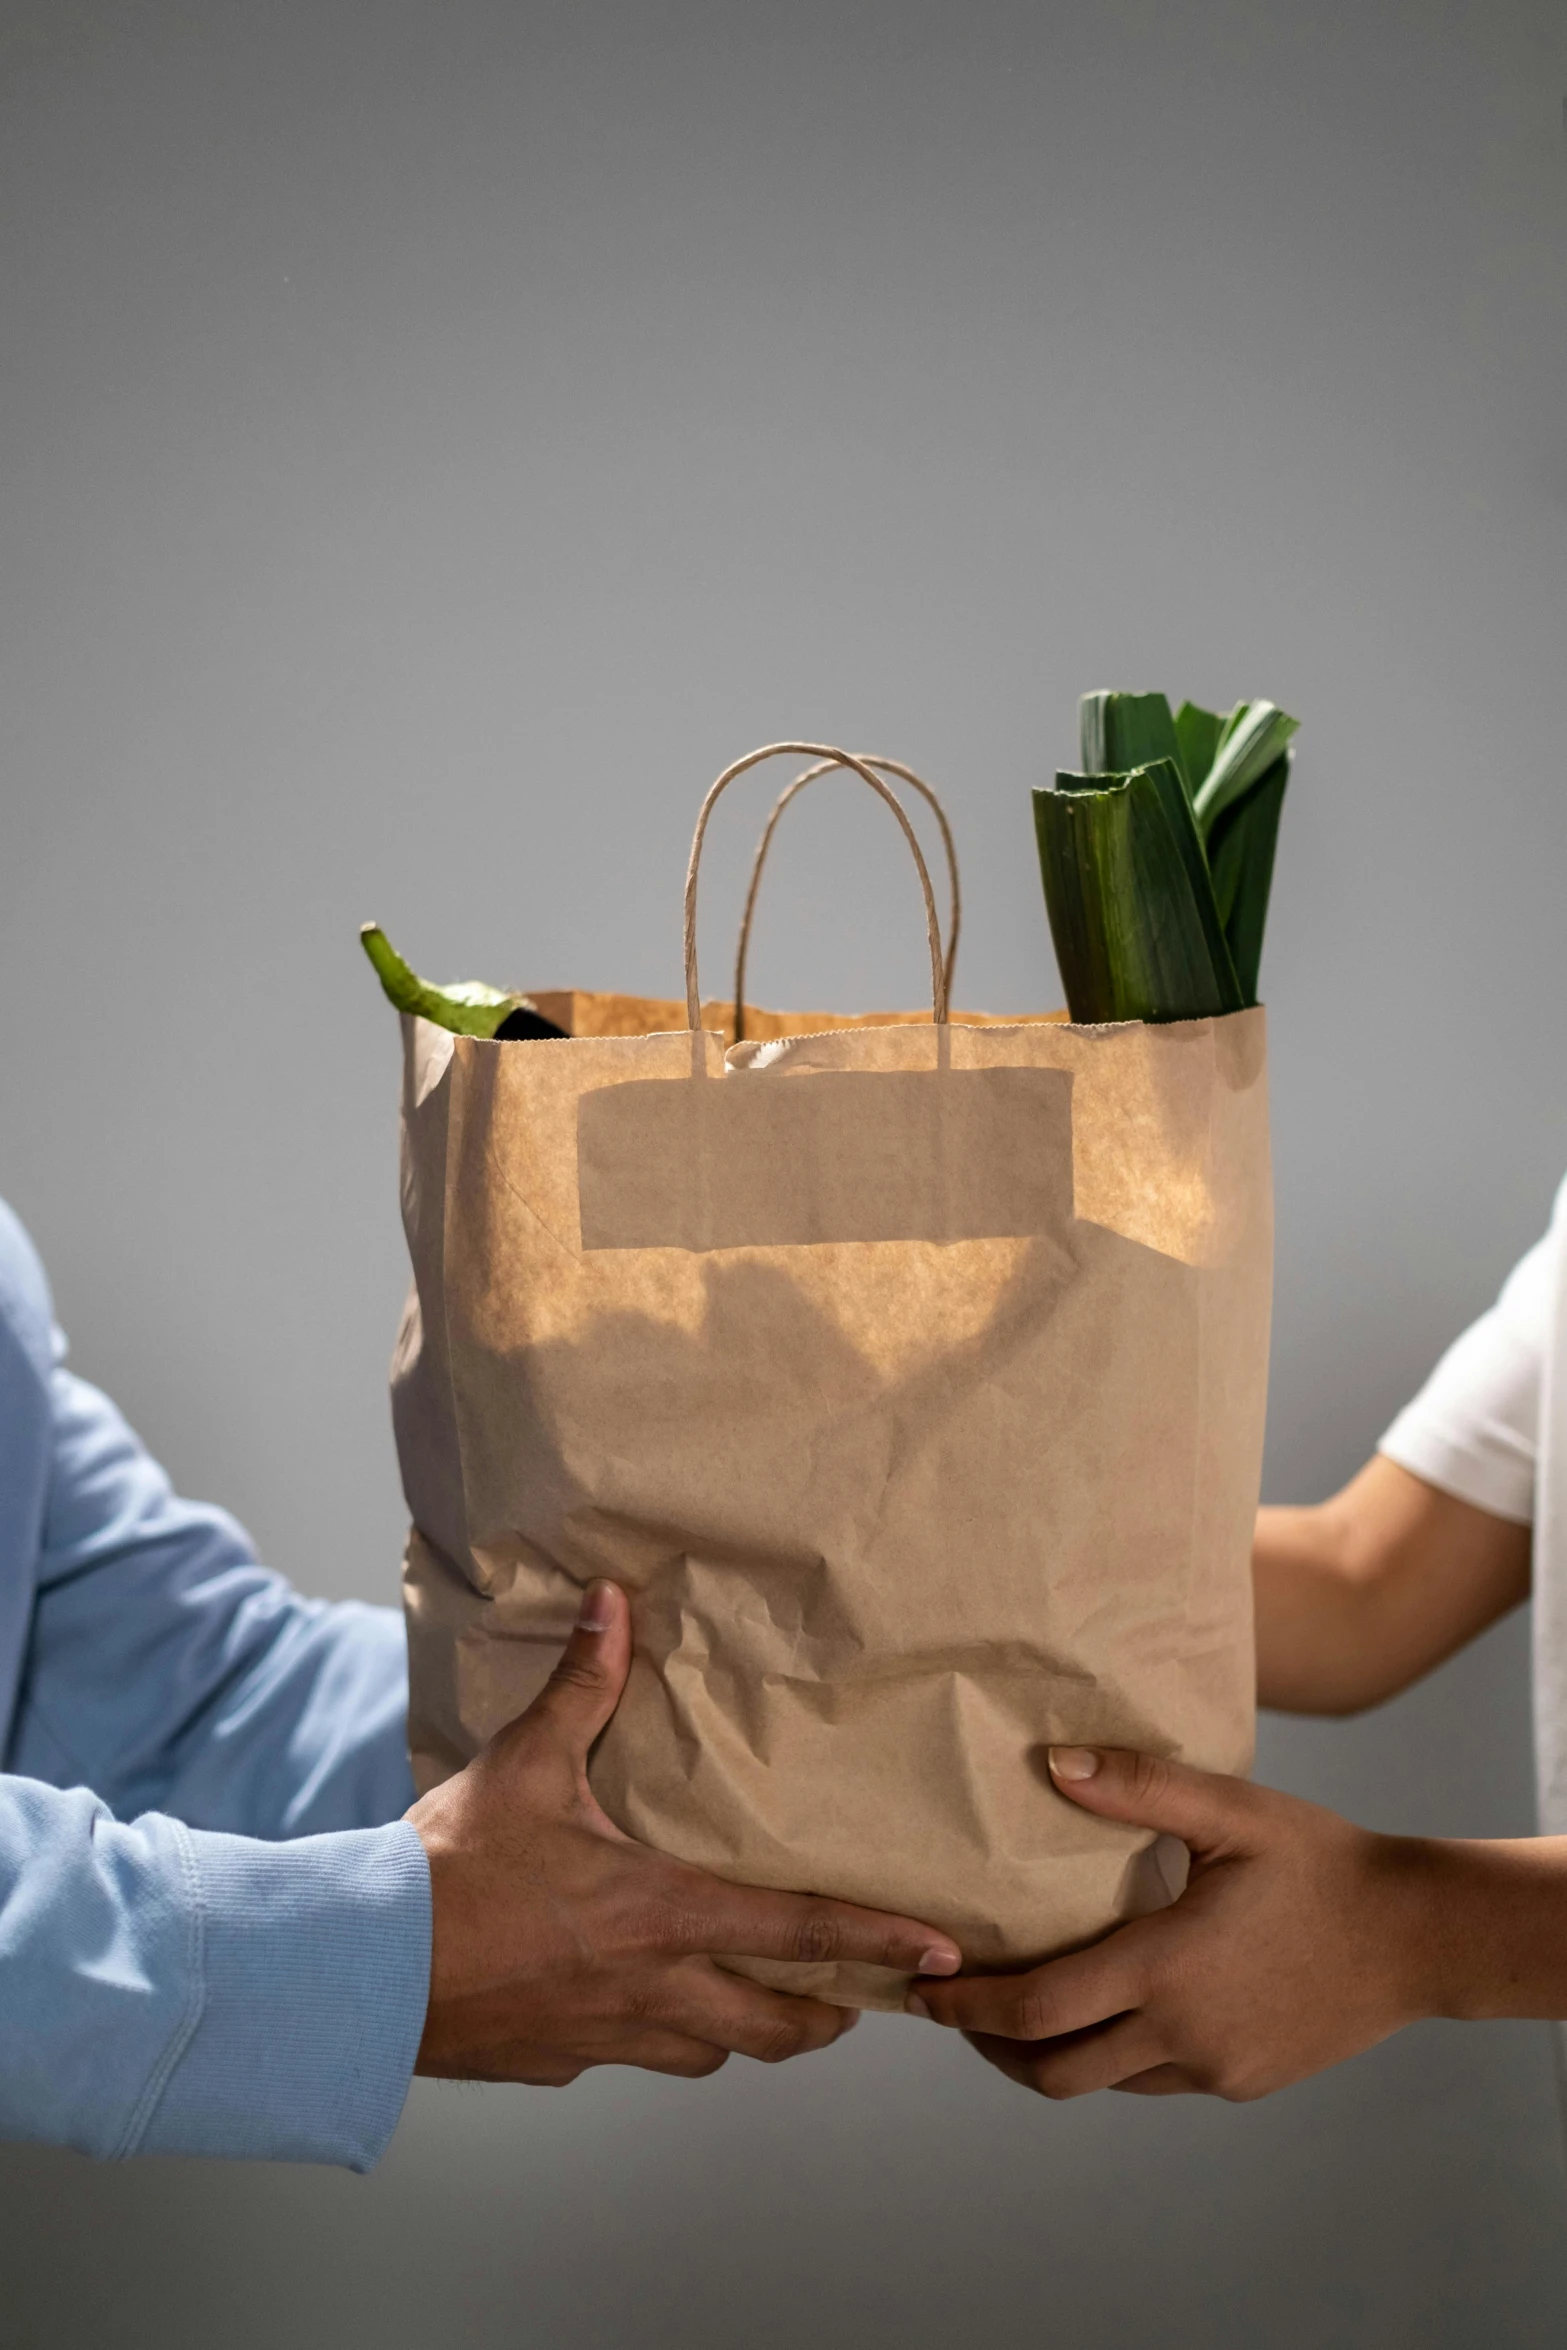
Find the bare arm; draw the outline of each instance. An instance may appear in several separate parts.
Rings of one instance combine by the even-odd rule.
[[[1531,1530],[1438,1490],[1379,1454],[1340,1493],[1314,1508],[1266,1507],[1258,1513],[1253,1555],[1257,1625],[1258,1697],[1263,1706],[1300,1713],[1349,1714],[1383,1701],[1424,1675],[1529,1595]]]

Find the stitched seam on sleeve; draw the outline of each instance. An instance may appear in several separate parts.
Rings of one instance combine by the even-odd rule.
[[[189,1987],[182,2018],[142,2093],[111,2159],[122,2159],[136,2152],[174,2071],[187,2050],[205,2012],[207,1993],[205,1966],[205,1900],[193,1843],[184,1823],[171,1821],[179,1853],[187,1906],[186,1961]]]

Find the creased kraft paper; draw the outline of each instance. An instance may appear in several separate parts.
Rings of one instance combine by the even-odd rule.
[[[1270,1291],[1271,1220],[1263,1013],[1160,1027],[1074,1028],[1056,1021],[858,1022],[756,1013],[747,1045],[678,1031],[676,1007],[581,994],[537,999],[571,1038],[496,1045],[405,1021],[403,1204],[415,1279],[393,1366],[394,1418],[413,1525],[406,1562],[415,1772],[424,1788],[455,1770],[538,1692],[593,1576],[613,1576],[633,1595],[636,1657],[626,1695],[591,1764],[596,1795],[626,1832],[735,1880],[823,1892],[920,1917],[956,1936],[972,1966],[1020,1966],[1169,1899],[1185,1855],[1075,1808],[1051,1790],[1043,1757],[1051,1742],[1127,1744],[1231,1773],[1249,1766],[1254,1728],[1249,1547],[1262,1450]],[[881,1969],[744,1962],[755,1977],[855,2005],[896,2005],[904,1984]]]

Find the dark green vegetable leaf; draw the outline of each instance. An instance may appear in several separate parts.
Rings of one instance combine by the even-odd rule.
[[[1241,702],[1226,718],[1186,701],[1173,719],[1164,696],[1101,692],[1082,697],[1080,719],[1084,775],[1058,774],[1054,790],[1034,792],[1036,825],[1047,904],[1072,1018],[1082,1021],[1185,1019],[1226,1012],[1254,1004],[1281,809],[1290,770],[1289,743],[1298,723],[1268,700]]]
[[[1084,773],[1089,776],[1121,776],[1165,758],[1179,763],[1179,750],[1168,702],[1164,695],[1097,692],[1080,697],[1080,754]]]
[[[1219,817],[1246,796],[1285,750],[1299,723],[1268,700],[1237,704],[1227,721],[1210,771],[1193,798],[1194,811],[1205,840]]]
[[[1173,841],[1184,868],[1192,904],[1202,926],[1216,985],[1225,999],[1225,1009],[1240,1009],[1246,1001],[1233,965],[1216,900],[1207,856],[1177,764],[1165,759],[1149,766],[1145,772],[1157,796]]]
[[[1114,779],[1058,775],[1055,788],[1034,790],[1035,821],[1046,900],[1071,1016],[1078,1022],[1196,1019],[1241,1008],[1242,996],[1218,920],[1203,852],[1175,763],[1164,760]]]
[[[1194,798],[1208,778],[1226,723],[1220,715],[1186,701],[1174,715],[1174,727],[1188,796]]]
[[[1288,752],[1277,758],[1243,799],[1214,821],[1207,844],[1216,904],[1245,1002],[1255,1004],[1280,817],[1291,764]]]

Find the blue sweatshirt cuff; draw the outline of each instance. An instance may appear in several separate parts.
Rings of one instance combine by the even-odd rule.
[[[216,2155],[337,2164],[365,2172],[378,2161],[401,2115],[424,2023],[430,1968],[431,1905],[428,1863],[415,1829],[402,1820],[385,1827],[326,1834],[275,1844],[180,1828],[190,1911],[190,1953],[195,1995],[142,2104],[147,2121],[123,2151]]]

